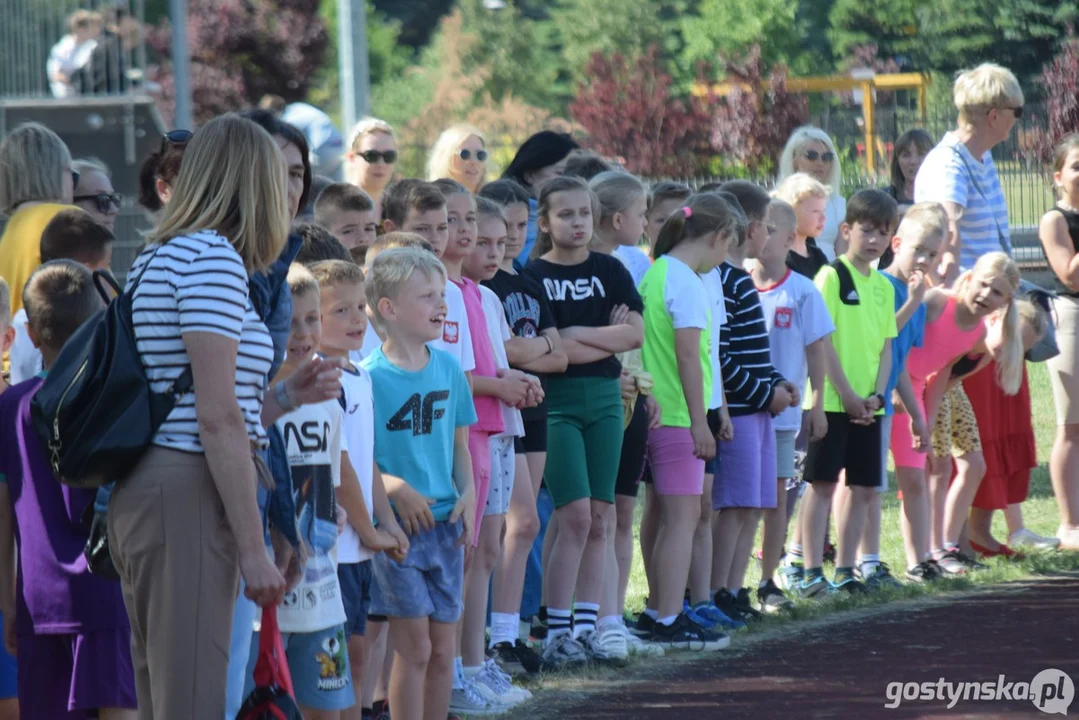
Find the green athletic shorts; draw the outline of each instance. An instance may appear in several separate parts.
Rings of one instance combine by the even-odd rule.
[[[623,408],[619,380],[597,377],[560,378],[556,376],[547,378],[546,399],[548,410],[548,452],[543,480],[557,508],[586,497],[613,504],[623,439]]]

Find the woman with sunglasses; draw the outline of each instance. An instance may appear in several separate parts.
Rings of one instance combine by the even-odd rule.
[[[79,180],[74,190],[74,204],[89,214],[98,222],[114,232],[117,217],[124,198],[114,190],[109,169],[97,159],[80,159],[73,162],[72,167],[79,175]]]
[[[22,308],[22,289],[32,273],[40,264],[40,238],[45,227],[58,212],[70,208],[79,177],[72,167],[72,160],[67,146],[55,133],[39,123],[26,123],[15,128],[0,144],[0,214],[10,217],[0,240],[0,275],[10,288],[12,314]]]
[[[846,201],[840,193],[841,170],[838,156],[831,138],[822,130],[807,125],[794,130],[780,156],[778,182],[781,182],[794,173],[805,172],[829,188],[831,192],[825,208],[825,225],[819,236],[815,238],[816,244],[825,254],[830,262],[846,251],[845,243],[839,233],[839,227],[846,214]]]
[[[365,117],[358,122],[351,131],[348,145],[349,149],[345,157],[345,173],[346,181],[359,187],[373,199],[376,222],[381,220],[381,201],[382,193],[393,177],[394,165],[398,157],[397,145],[392,126],[382,120],[372,117]]]
[[[485,145],[485,139],[478,129],[466,124],[458,124],[449,128],[442,133],[431,149],[427,166],[427,176],[429,181],[445,178],[450,178],[465,186],[472,193],[476,193],[484,182],[488,155]]]

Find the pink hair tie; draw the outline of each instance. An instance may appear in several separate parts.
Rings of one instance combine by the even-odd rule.
[[[692,215],[692,212],[691,208],[687,206],[682,206],[681,210],[684,214],[685,218],[689,219]]]

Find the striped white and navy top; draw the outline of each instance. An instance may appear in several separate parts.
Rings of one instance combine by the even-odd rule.
[[[182,338],[184,332],[205,332],[220,334],[239,342],[236,372],[236,394],[250,439],[265,447],[268,440],[260,418],[267,377],[273,358],[273,345],[267,328],[251,304],[248,294],[248,275],[240,257],[228,240],[211,230],[171,239],[154,254],[158,246],[148,246],[136,259],[128,276],[129,283],[147,268],[133,296],[133,319],[136,344],[155,392],[165,392],[190,363]],[[155,445],[187,452],[202,453],[193,392],[178,401],[154,439]]]
[[[727,321],[720,327],[719,358],[728,410],[731,416],[745,416],[768,410],[772,400],[774,386],[784,380],[772,364],[769,337],[759,296],[750,274],[726,261],[712,272],[718,273],[722,282]]]
[[[918,172],[915,182],[915,201],[951,202],[965,209],[958,224],[961,246],[959,263],[962,270],[971,270],[978,258],[987,253],[1004,249],[1008,254],[1012,254],[1006,199],[990,152],[986,152],[980,159],[976,159],[954,133],[949,132],[926,157]]]

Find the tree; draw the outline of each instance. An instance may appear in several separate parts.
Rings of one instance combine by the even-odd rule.
[[[264,0],[256,4],[239,0],[189,0],[189,40],[191,51],[191,79],[196,122],[201,122],[221,113],[236,110],[256,101],[265,93],[276,93],[291,102],[305,99],[311,83],[322,65],[327,43],[327,34],[318,14],[318,0]],[[173,102],[170,56],[171,40],[169,22],[163,22],[148,34],[148,43],[166,59],[155,75],[163,87],[165,109],[170,112]]]
[[[672,96],[672,78],[660,67],[658,47],[653,46],[633,62],[620,53],[608,57],[596,52],[586,68],[587,80],[580,85],[575,99],[570,106],[571,117],[588,131],[591,145],[602,154],[623,158],[629,171],[652,177],[668,175],[685,176],[697,173],[706,167],[710,152],[708,141],[710,116],[705,102],[693,97],[683,99]]]
[[[1039,162],[1046,163],[1051,161],[1055,146],[1065,137],[1076,132],[1079,127],[1079,38],[1074,33],[1073,28],[1069,26],[1067,36],[1056,56],[1047,64],[1037,82],[1043,88],[1046,96],[1044,108],[1046,115],[1045,129],[1035,133],[1032,139],[1032,153]],[[1036,123],[1036,127],[1042,127],[1042,123]]]
[[[836,0],[829,15],[831,27],[828,34],[832,44],[832,51],[836,59],[852,56],[855,48],[875,45],[883,56],[910,56],[917,46],[918,20],[917,13],[925,4],[924,0],[879,0],[873,3],[867,3],[863,0]]]
[[[744,54],[753,45],[762,46],[762,58],[767,66],[779,61],[788,64],[802,55],[802,39],[797,24],[798,0],[702,0],[695,15],[684,17],[681,22],[681,29],[685,39],[685,46],[682,52],[682,65],[694,69],[699,62],[714,63],[719,56],[727,57]]]
[[[755,45],[742,61],[727,61],[727,81],[733,86],[731,92],[715,106],[711,145],[728,164],[742,166],[756,176],[774,170],[780,153],[792,131],[808,121],[808,99],[803,95],[789,93],[786,87],[787,71],[783,65],[774,65],[765,82],[759,48]]]

